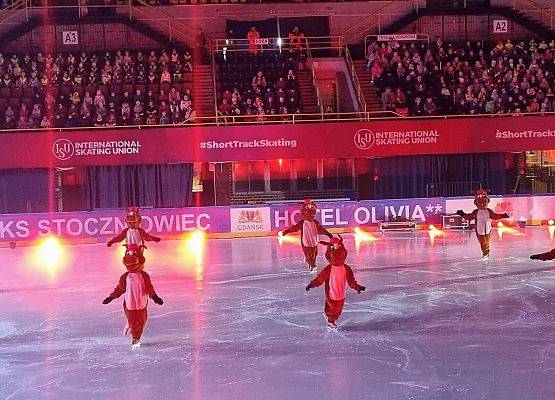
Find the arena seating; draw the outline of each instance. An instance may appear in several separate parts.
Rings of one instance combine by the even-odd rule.
[[[191,93],[193,64],[190,51],[170,50],[131,53],[127,51],[109,52],[101,55],[90,53],[56,55],[44,54],[28,55],[0,55],[0,129],[21,129],[46,127],[105,126],[149,124],[175,124],[194,120],[196,114],[193,108],[193,98]]]
[[[305,64],[304,55],[297,51],[287,51],[281,52],[271,51],[262,53],[240,52],[231,52],[225,56],[221,53],[217,59],[219,66],[219,102],[219,114],[225,116],[243,116],[247,119],[262,121],[277,115],[281,118],[294,113],[298,114],[304,112],[301,96],[301,92],[297,74],[298,67],[304,68]]]
[[[461,45],[436,41],[429,45],[423,43],[373,42],[369,44],[367,54],[367,72],[371,77],[371,84],[377,87],[383,109],[414,116],[515,113],[553,111],[555,104],[554,68],[555,42],[532,41],[514,43],[509,40],[488,45],[480,42],[467,42]]]

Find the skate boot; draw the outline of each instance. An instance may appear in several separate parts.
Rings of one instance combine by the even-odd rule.
[[[141,345],[141,344],[140,340],[133,339],[131,345],[132,349],[136,349],[140,347]]]
[[[313,266],[309,266],[309,273],[311,274],[315,274],[317,273],[317,269],[316,265],[311,265]]]
[[[325,321],[329,328],[334,329],[338,329],[338,327],[334,322],[330,322],[327,317],[325,313],[322,313]]]
[[[338,326],[333,322],[329,322],[328,320],[328,327],[334,330],[337,330],[338,328]]]

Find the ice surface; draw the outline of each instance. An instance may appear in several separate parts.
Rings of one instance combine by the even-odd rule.
[[[121,248],[93,245],[65,246],[68,257],[66,268],[51,271],[38,265],[31,256],[37,248],[0,249],[0,399],[152,400],[194,399],[248,400],[253,399],[420,399],[454,400],[459,399],[530,400],[555,398],[555,332],[554,318],[555,262],[529,261],[529,254],[554,247],[546,228],[527,228],[524,236],[505,235],[501,243],[494,231],[491,261],[484,262],[473,234],[449,231],[447,238],[437,238],[433,247],[426,233],[379,235],[380,242],[356,244],[352,236],[346,235],[350,263],[359,282],[367,286],[367,293],[349,292],[337,333],[327,328],[322,317],[323,289],[303,290],[309,279],[298,244],[279,244],[275,238],[221,239],[207,241],[203,254],[197,257],[176,240],[149,245],[147,270],[165,305],[149,304],[150,317],[140,350],[130,350],[130,339],[120,337],[124,321],[120,299],[103,306],[100,301],[111,292],[124,268],[120,265]]]

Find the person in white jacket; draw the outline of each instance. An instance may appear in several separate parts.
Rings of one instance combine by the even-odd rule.
[[[468,221],[475,220],[475,229],[477,238],[481,248],[484,259],[488,259],[490,254],[490,239],[492,227],[491,220],[499,220],[505,218],[509,218],[509,215],[505,213],[501,214],[496,213],[488,207],[488,205],[490,200],[486,191],[482,189],[478,189],[475,193],[475,197],[474,204],[478,207],[468,214],[462,210],[458,210],[457,214]]]

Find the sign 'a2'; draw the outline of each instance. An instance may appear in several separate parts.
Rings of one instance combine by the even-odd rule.
[[[493,33],[507,33],[508,31],[508,20],[493,20]]]

